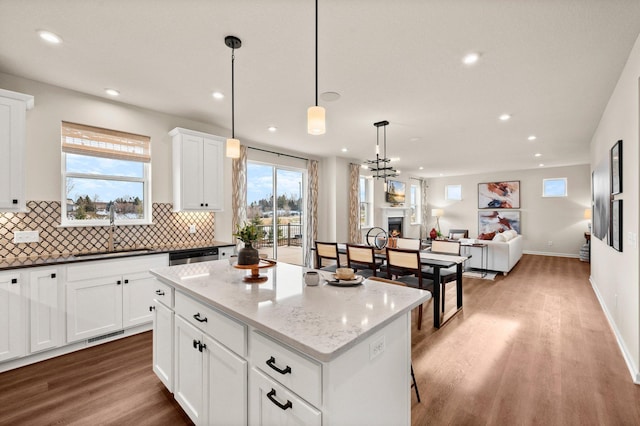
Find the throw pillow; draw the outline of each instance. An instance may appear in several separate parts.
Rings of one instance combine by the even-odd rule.
[[[479,235],[478,238],[480,240],[491,240],[495,237],[496,233],[494,232],[490,233],[484,233]]]
[[[495,241],[502,242],[506,242],[507,240],[507,239],[503,233],[497,233],[492,240]]]
[[[450,233],[449,235],[449,239],[458,240],[464,237],[464,233]]]

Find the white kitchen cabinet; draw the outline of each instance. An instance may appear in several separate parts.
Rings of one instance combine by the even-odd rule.
[[[33,353],[57,347],[63,343],[63,333],[62,324],[64,317],[64,308],[60,283],[58,268],[31,268],[29,274],[30,340],[30,352]]]
[[[0,362],[26,355],[26,324],[27,320],[26,315],[25,301],[22,293],[24,284],[23,276],[20,272],[8,272],[0,273]]]
[[[0,89],[0,150],[4,159],[0,172],[0,211],[26,211],[26,202],[24,194],[24,163],[26,140],[26,110],[32,108],[34,104],[33,96],[23,94],[6,90]]]
[[[223,196],[224,138],[200,132],[179,128],[175,128],[168,134],[172,136],[173,150],[173,207],[175,211],[222,211],[224,203]]]
[[[229,259],[231,256],[236,254],[236,247],[234,246],[221,246],[223,247],[219,247],[219,258],[220,260],[225,259]]]
[[[164,384],[170,392],[173,392],[173,380],[174,376],[173,371],[174,366],[173,363],[174,315],[173,310],[156,299],[153,308],[153,370],[158,377]]]
[[[155,279],[148,271],[152,268],[168,265],[168,256],[161,254],[81,263],[67,267],[66,276],[66,293],[67,343],[98,336],[151,321],[153,316],[149,309],[153,302],[153,286]]]
[[[204,424],[203,404],[204,396],[203,380],[204,360],[199,344],[202,343],[202,332],[180,317],[175,315],[175,336],[174,340],[175,344],[174,354],[175,358],[174,379],[174,397],[194,423],[199,424]]]

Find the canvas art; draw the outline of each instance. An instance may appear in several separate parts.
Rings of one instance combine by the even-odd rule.
[[[404,182],[389,180],[387,183],[386,201],[393,204],[400,204],[405,202],[405,186]]]
[[[609,170],[609,164],[606,160],[599,163],[594,170],[592,176],[593,182],[592,182],[594,206],[593,213],[593,235],[598,239],[603,240],[608,237],[610,221],[609,211],[610,207],[610,193]]]
[[[516,209],[520,208],[520,181],[505,181],[499,182],[482,183],[478,184],[478,208],[483,209],[494,209],[498,208],[503,209]]]
[[[480,211],[478,214],[479,225],[478,232],[480,234],[486,233],[499,232],[512,229],[513,230],[520,234],[521,225],[520,218],[520,211]]]

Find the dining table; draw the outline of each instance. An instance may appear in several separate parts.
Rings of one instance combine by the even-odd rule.
[[[433,267],[433,305],[434,327],[439,328],[461,311],[463,307],[463,280],[462,276],[463,270],[463,263],[471,257],[471,255],[455,255],[431,252],[430,248],[420,251],[421,265]],[[441,270],[450,268],[456,266],[456,310],[449,315],[445,320],[444,316],[445,312],[440,310],[441,304],[441,293],[444,289],[444,285],[440,283],[441,279]],[[386,250],[375,250],[375,257],[381,259],[386,259]],[[346,254],[346,243],[338,243],[338,252],[342,254]]]

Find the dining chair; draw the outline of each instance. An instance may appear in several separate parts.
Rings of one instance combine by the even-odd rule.
[[[318,269],[331,272],[335,272],[337,268],[341,267],[338,249],[338,244],[335,242],[320,242],[316,241],[315,244],[316,265],[316,269]],[[335,262],[335,263],[323,267],[322,260],[325,259]]]
[[[411,387],[415,389],[415,391],[418,403],[422,402],[421,401],[418,386],[416,381],[414,372],[413,367],[411,361],[411,373],[412,383]],[[396,281],[379,277],[371,277],[368,279],[389,284],[396,285],[405,286],[407,285],[399,281]],[[419,317],[422,310],[422,304],[419,307]]]
[[[406,238],[402,238],[398,237],[396,243],[396,248],[408,249],[415,250],[419,250],[421,247],[421,241],[418,239]]]
[[[459,241],[441,240],[433,240],[430,252],[438,254],[445,254],[459,256],[460,254],[461,246]],[[446,283],[455,282],[457,278],[456,266],[451,268],[440,270],[440,285],[442,286],[441,297],[441,308],[444,312],[445,304]],[[433,267],[423,268],[423,274],[433,279]]]
[[[403,283],[404,285],[416,288],[429,290],[433,295],[433,280],[424,278],[421,267],[420,250],[412,250],[386,247],[387,259],[387,278]],[[422,320],[422,306],[420,304],[418,314],[418,330],[421,330]],[[397,271],[401,271],[399,274]]]
[[[469,238],[469,233],[468,229],[450,229],[448,235],[448,239],[458,240],[461,238]]]
[[[373,276],[377,276],[377,272],[382,266],[382,261],[377,260],[375,256],[374,246],[351,244],[346,244],[347,252],[347,263],[349,268],[353,268],[357,273],[367,278]]]

